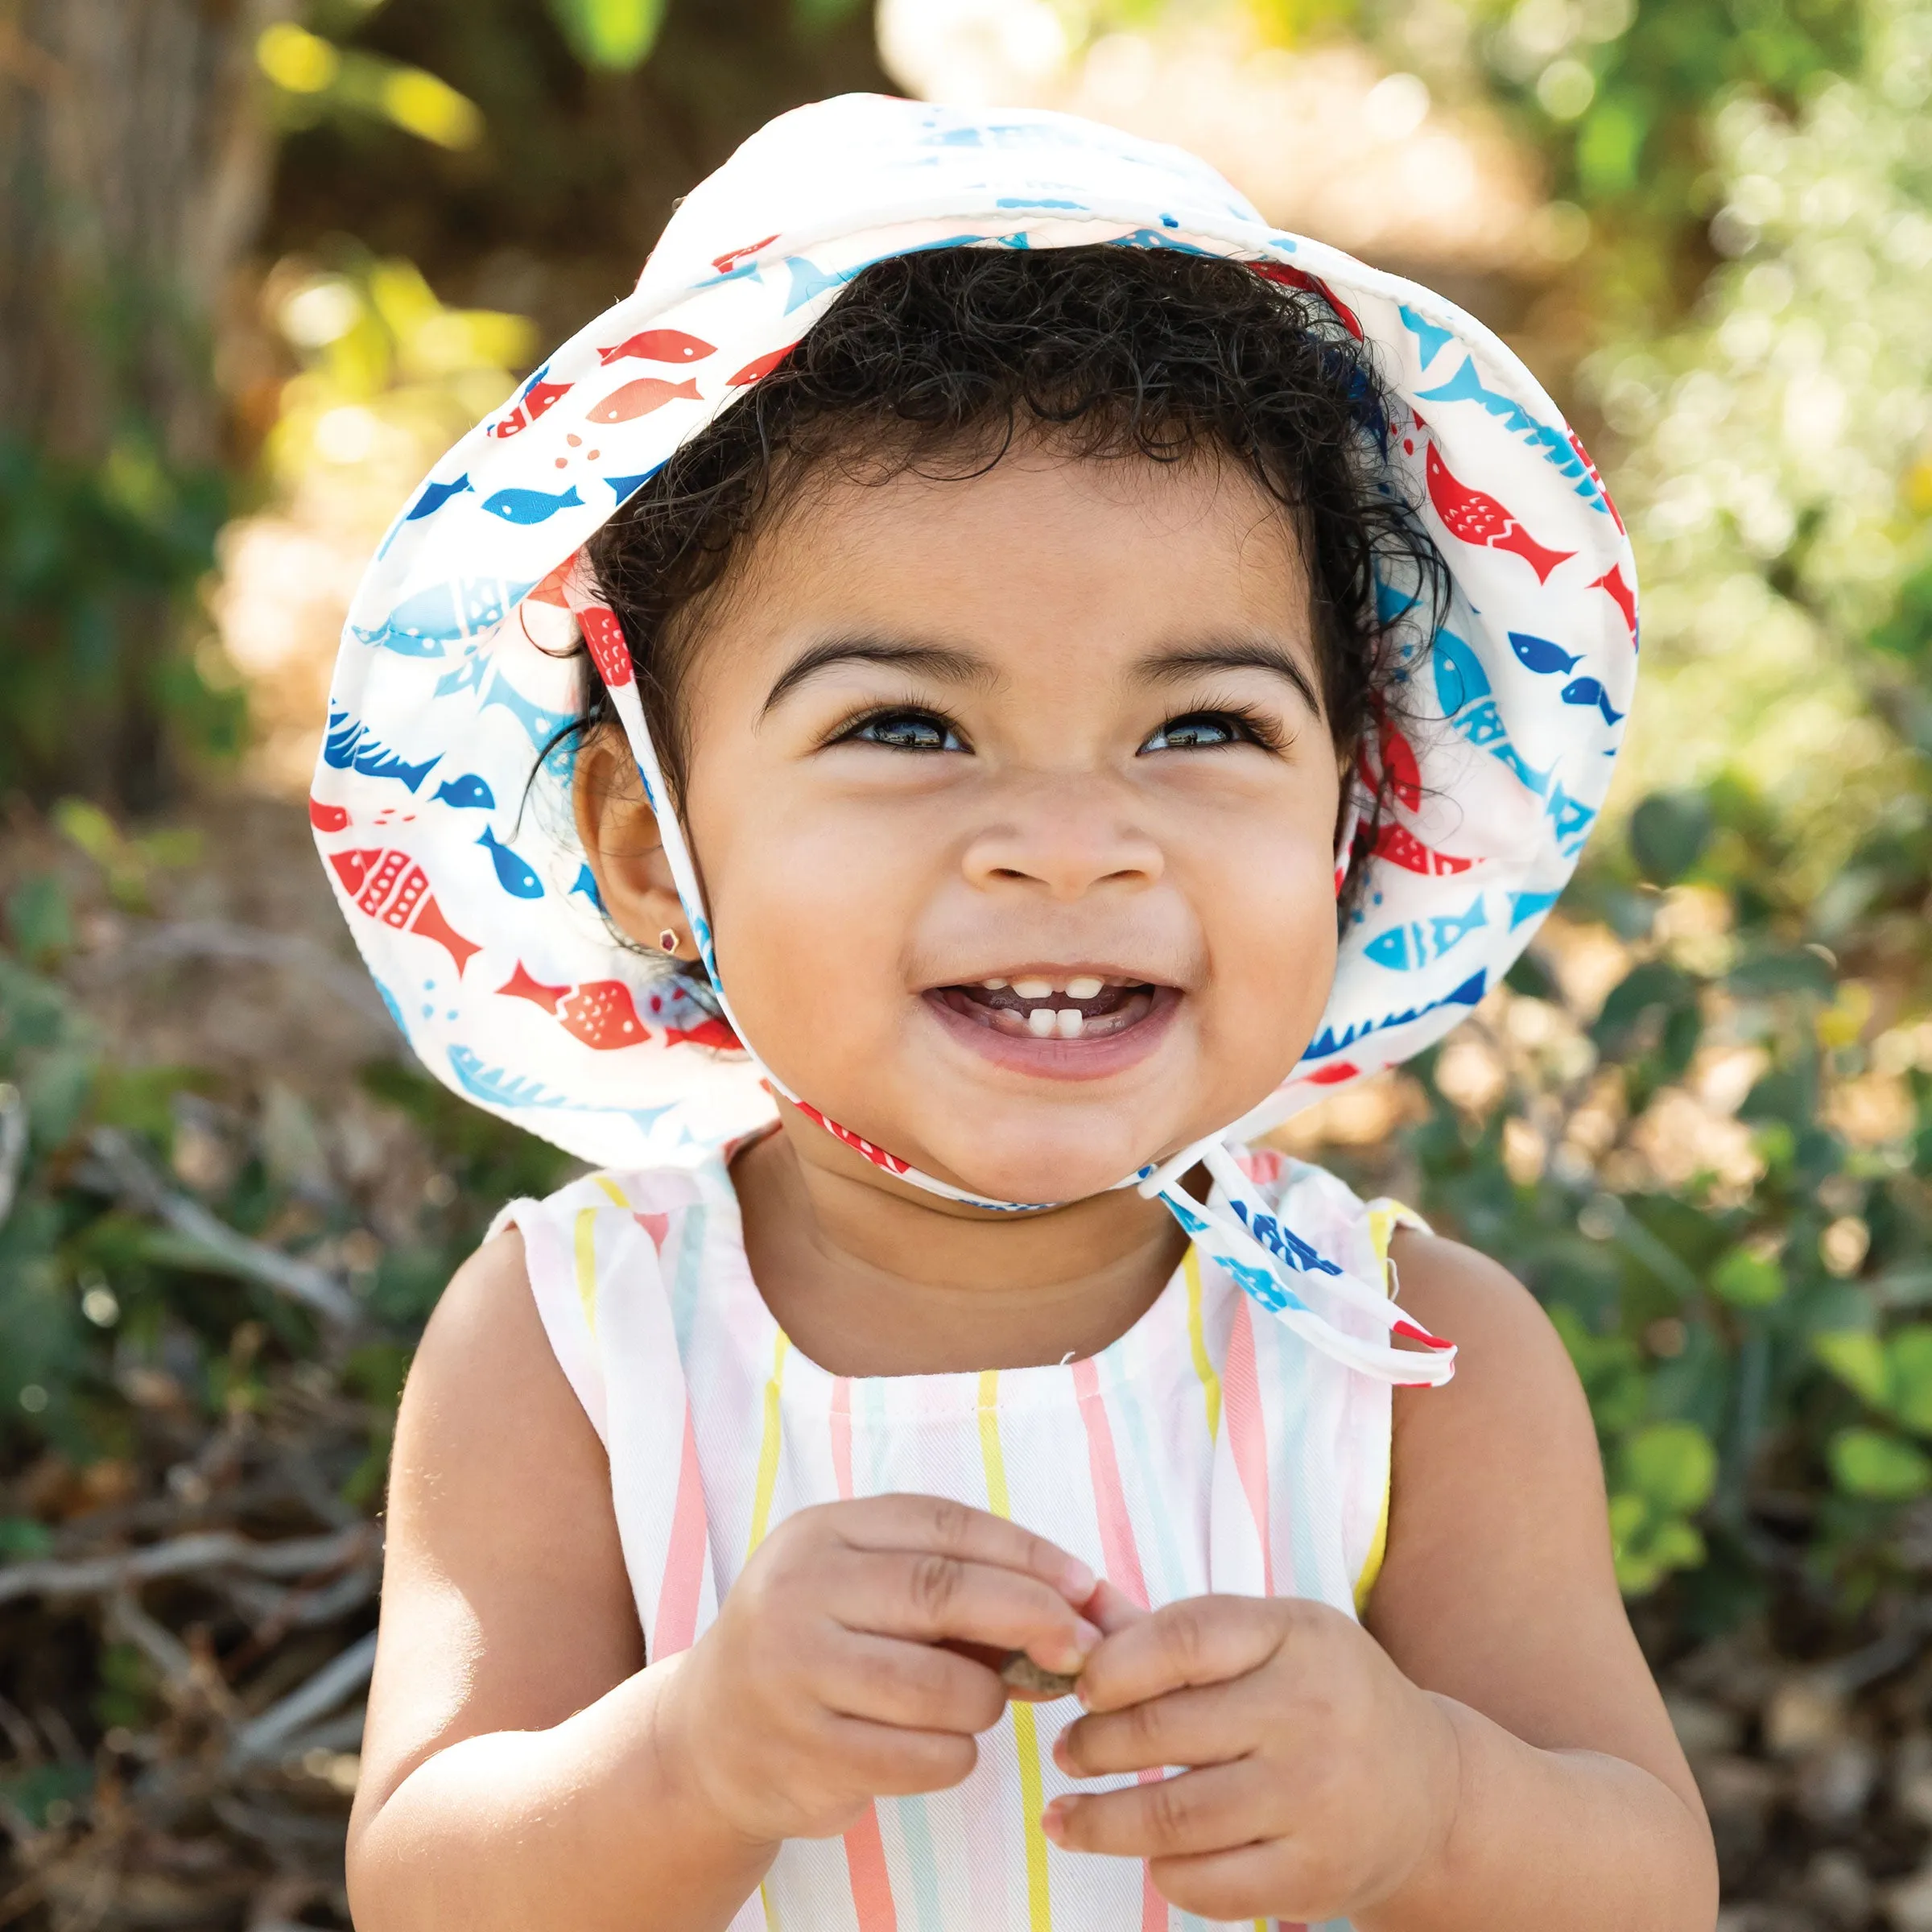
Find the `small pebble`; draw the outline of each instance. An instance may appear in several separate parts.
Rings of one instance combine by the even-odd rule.
[[[1057,1673],[1043,1669],[1023,1650],[1009,1652],[1001,1666],[1000,1678],[1011,1688],[1042,1697],[1056,1698],[1071,1695],[1078,1680],[1078,1674]]]

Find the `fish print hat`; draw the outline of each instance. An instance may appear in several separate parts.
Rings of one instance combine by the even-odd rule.
[[[1438,1041],[1496,984],[1563,889],[1604,796],[1636,674],[1635,568],[1624,530],[1587,453],[1521,361],[1484,326],[1435,293],[1273,226],[1212,169],[1180,151],[1049,111],[968,111],[875,96],[847,96],[797,109],[767,125],[682,202],[630,294],[574,337],[441,460],[390,530],[357,592],[345,630],[310,811],[329,877],[394,1018],[427,1067],[469,1100],[592,1162],[630,1167],[689,1162],[770,1121],[781,1092],[883,1168],[933,1192],[977,1201],[851,1133],[782,1088],[733,1033],[696,870],[667,799],[619,626],[574,559],[588,538],[672,453],[775,367],[859,270],[883,258],[940,247],[1039,249],[1108,242],[1232,258],[1318,298],[1368,348],[1402,407],[1381,436],[1389,486],[1410,502],[1450,568],[1453,594],[1407,694],[1406,729],[1373,734],[1356,783],[1389,797],[1320,1029],[1288,1079],[1263,1106],[1207,1142],[1121,1182],[1162,1199],[1210,1257],[1315,1346],[1398,1383],[1447,1380],[1454,1354],[1264,1208],[1228,1150],[1311,1102]],[[577,710],[580,634],[628,732],[723,1018],[611,935],[572,823],[572,750],[552,741]],[[1220,1186],[1207,1206],[1183,1191],[1179,1177],[1204,1160]],[[1381,584],[1385,618],[1414,605],[1415,585]]]

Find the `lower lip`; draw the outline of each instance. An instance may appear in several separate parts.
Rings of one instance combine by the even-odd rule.
[[[1074,1040],[1012,1034],[956,1011],[937,989],[922,996],[927,1009],[948,1034],[985,1059],[998,1067],[1036,1078],[1071,1081],[1102,1080],[1133,1067],[1152,1054],[1166,1034],[1179,1006],[1181,994],[1173,987],[1157,989],[1145,1017],[1116,1033]]]

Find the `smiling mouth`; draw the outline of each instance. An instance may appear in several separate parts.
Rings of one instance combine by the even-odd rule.
[[[997,977],[934,988],[927,994],[951,1012],[990,1030],[1013,1038],[1068,1042],[1109,1039],[1129,1030],[1152,1014],[1162,993],[1173,991],[1156,983],[1094,972]]]

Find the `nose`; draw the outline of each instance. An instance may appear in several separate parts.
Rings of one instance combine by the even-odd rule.
[[[1160,844],[1135,822],[1126,801],[1086,774],[1077,782],[1039,781],[1003,795],[997,811],[967,841],[962,866],[968,882],[981,890],[1012,884],[1043,891],[1055,901],[1072,902],[1100,888],[1146,889],[1162,877],[1165,861]]]

